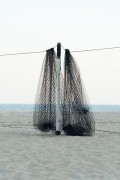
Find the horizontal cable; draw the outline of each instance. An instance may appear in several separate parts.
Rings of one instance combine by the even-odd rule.
[[[33,54],[37,54],[42,53],[47,51],[39,51],[37,52],[26,52],[14,53],[0,54],[0,56],[8,56],[21,55]]]
[[[35,52],[22,52],[14,53],[10,53],[0,54],[0,56],[8,56],[21,55],[35,54],[37,54],[42,53],[47,51],[37,51]],[[88,49],[77,51],[78,50],[74,51],[71,51],[71,53],[82,52],[96,51],[97,51],[101,50],[99,51],[105,50],[118,49],[120,49],[120,47],[112,47],[108,48],[104,48],[92,49]],[[62,45],[61,47],[65,50],[65,49]],[[54,49],[56,47],[55,45]]]
[[[80,50],[81,51],[77,50],[79,51],[71,51],[71,53],[82,52],[93,51],[97,51],[101,50],[99,51],[105,50],[118,49],[120,49],[120,47],[112,47],[108,48],[104,48],[92,49]]]
[[[24,52],[12,53],[0,54],[0,56],[9,56],[20,55],[24,55],[33,54],[37,54],[42,53],[47,51],[39,51],[33,52],[35,51],[31,52]],[[58,47],[56,46],[54,47],[52,48],[54,48]]]

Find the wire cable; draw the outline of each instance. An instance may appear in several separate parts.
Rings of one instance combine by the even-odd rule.
[[[3,56],[8,56],[21,55],[35,54],[37,54],[42,53],[47,51],[37,51],[35,52],[22,52],[14,53],[10,53],[0,54],[1,58]],[[109,48],[104,48],[92,49],[88,49],[77,51],[78,50],[74,51],[71,51],[71,53],[82,52],[96,51],[108,50],[115,49],[120,49],[120,47],[111,47]],[[61,44],[61,46],[65,51],[65,49]],[[56,47],[57,46],[53,47],[56,48]]]
[[[8,56],[21,55],[33,54],[37,54],[42,53],[47,51],[39,51],[37,52],[26,52],[14,53],[0,54],[0,56]]]
[[[110,47],[108,48],[104,48],[90,49],[81,50],[79,51],[80,50],[76,51],[71,51],[71,53],[82,52],[95,51],[109,50],[114,49],[120,49],[120,47]]]
[[[24,55],[33,54],[37,54],[42,53],[47,51],[39,51],[33,52],[35,51],[31,52],[22,52],[14,53],[10,53],[0,54],[0,56],[9,56],[20,55]],[[58,46],[57,45],[53,47],[54,49]]]

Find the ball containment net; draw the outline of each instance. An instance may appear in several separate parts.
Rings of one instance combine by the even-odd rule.
[[[94,134],[95,124],[94,117],[87,99],[81,77],[79,69],[76,63],[69,50],[67,49],[65,50],[64,65],[64,69],[63,76],[60,71],[60,81],[61,79],[60,86],[60,112],[61,116],[60,123],[60,130],[63,134],[67,135],[76,136],[93,136]],[[53,48],[52,48],[48,50],[47,49],[43,64],[39,80],[38,87],[35,100],[33,116],[33,125],[36,129],[46,133],[51,132],[55,132],[56,128],[56,92],[57,70],[57,57],[55,52]]]
[[[56,81],[56,56],[55,52],[53,48],[50,49],[46,51],[46,55],[44,60],[40,77],[37,91],[36,96],[34,109],[33,116],[33,124],[35,128],[40,130],[41,131],[45,132],[49,132],[50,130],[55,131],[56,110],[55,106],[56,100],[56,92],[55,94],[56,88],[55,89]]]
[[[90,111],[90,107],[88,106],[86,97],[79,70],[74,59],[70,53],[70,51],[66,49],[65,51],[64,68],[64,85],[63,106],[62,110],[63,124],[63,131],[68,135],[88,136],[90,136],[94,134],[94,120],[92,112]]]

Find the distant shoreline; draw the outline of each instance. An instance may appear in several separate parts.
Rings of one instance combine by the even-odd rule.
[[[0,104],[0,111],[25,111],[32,112],[34,107],[34,104]],[[93,112],[120,112],[120,105],[90,105],[91,108]]]

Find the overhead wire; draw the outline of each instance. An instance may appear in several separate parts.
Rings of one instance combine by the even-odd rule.
[[[26,52],[12,53],[0,54],[0,56],[8,56],[21,55],[33,54],[37,54],[42,53],[47,51],[39,51],[37,52]]]
[[[120,49],[120,47],[110,47],[106,48],[102,48],[92,49],[87,49],[79,50],[71,51],[71,53],[78,53],[81,52],[79,53],[84,52],[98,51],[106,50],[119,49]],[[4,56],[8,56],[21,55],[35,54],[37,54],[41,53],[46,52],[46,50],[44,51],[35,51],[31,52],[33,51],[29,52],[25,52],[11,53],[0,54],[0,57]],[[65,49],[61,44],[61,46],[65,51]],[[53,47],[53,48],[57,48],[55,47],[57,46]]]
[[[46,52],[46,50],[44,51],[37,51],[25,52],[11,53],[0,54],[0,56],[9,56],[20,55],[24,55],[33,54],[37,54]],[[58,47],[57,46],[57,45],[53,47],[54,48]]]
[[[80,50],[76,51],[75,49],[75,51],[71,51],[71,53],[81,52],[94,51],[98,51],[107,50],[116,49],[120,49],[120,47],[107,47],[109,48],[104,48],[90,49]]]

